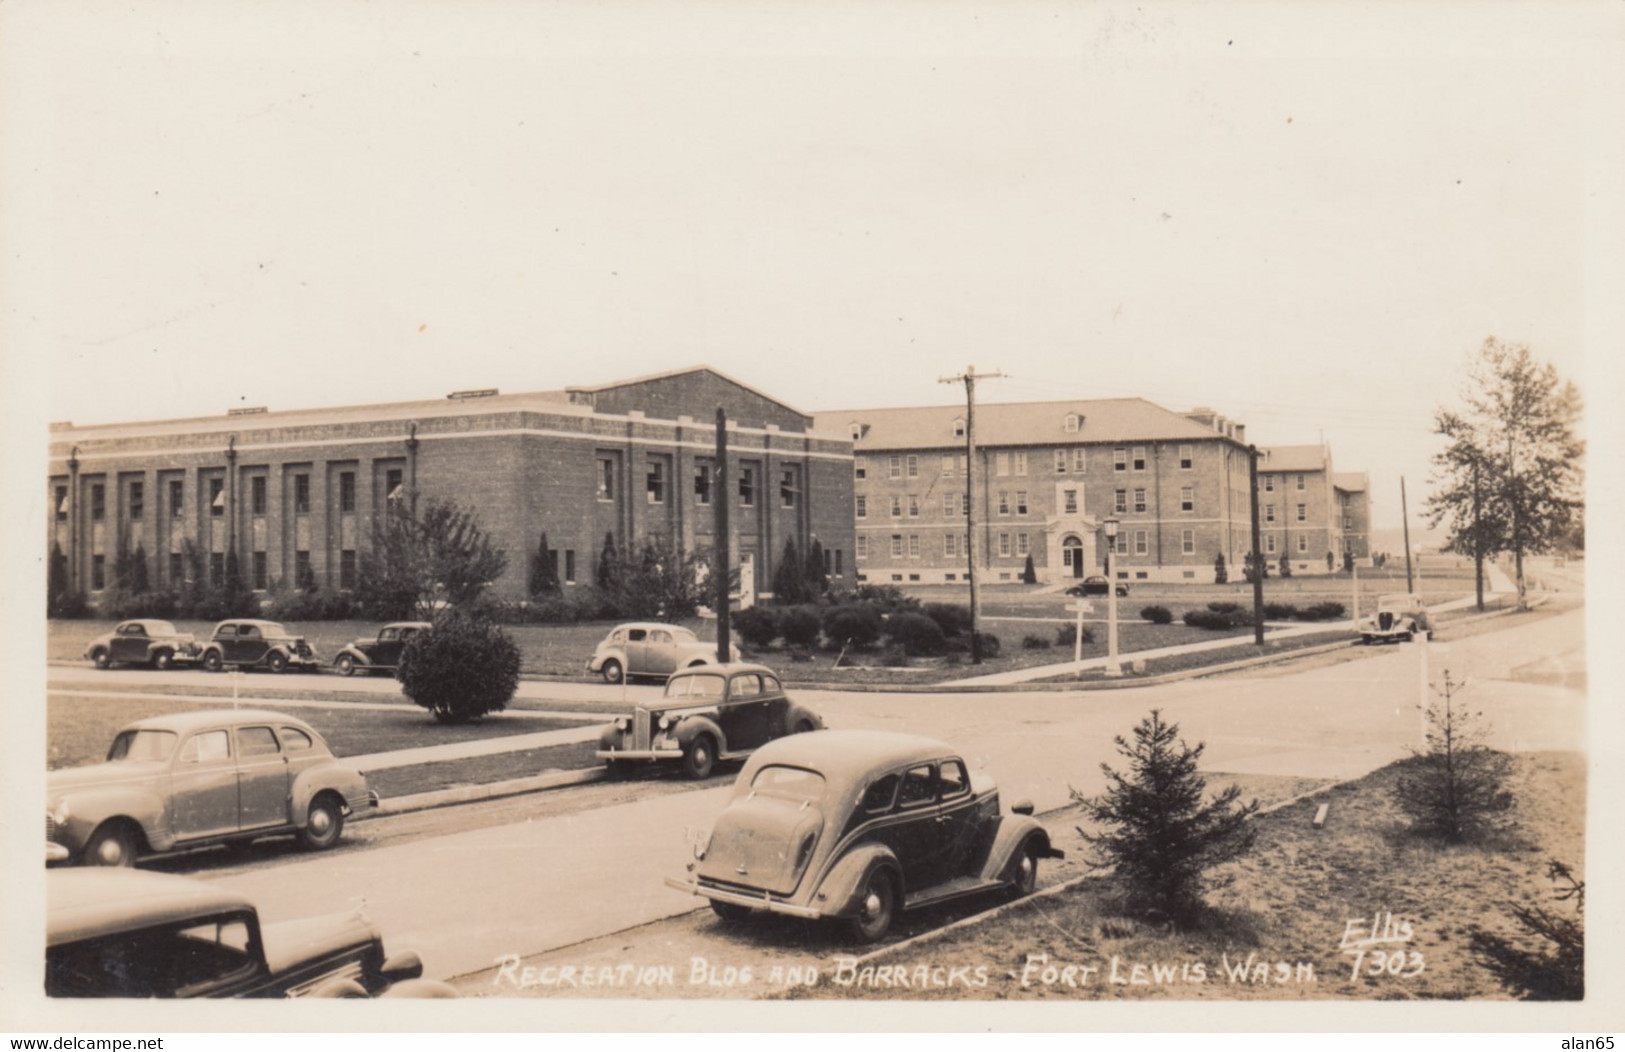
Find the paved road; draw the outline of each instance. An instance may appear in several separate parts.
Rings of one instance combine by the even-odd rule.
[[[683,827],[708,825],[728,790],[715,788],[327,857],[216,879],[254,896],[270,920],[363,905],[395,945],[417,948],[434,975],[453,976],[485,968],[503,954],[529,954],[691,910],[696,901],[662,887],[661,878],[683,866]],[[1113,759],[1111,742],[1155,706],[1180,725],[1187,739],[1207,742],[1205,766],[1209,771],[1352,778],[1400,756],[1419,740],[1420,665],[1416,648],[1404,646],[1302,670],[1284,670],[1112,692],[975,695],[865,695],[823,692],[808,697],[837,726],[890,727],[955,740],[975,763],[995,773],[1008,797],[1030,796],[1041,810],[1066,804],[1069,784],[1091,794],[1101,787],[1100,761]],[[1475,708],[1486,709],[1499,744],[1518,749],[1582,748],[1584,691],[1549,670],[1583,664],[1583,618],[1577,612],[1463,640],[1431,653],[1435,680],[1447,666],[1468,676]]]

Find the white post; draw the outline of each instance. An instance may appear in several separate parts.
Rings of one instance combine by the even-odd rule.
[[[1107,582],[1109,630],[1108,659],[1104,674],[1110,678],[1122,675],[1118,653],[1118,634],[1117,601],[1115,582],[1115,538],[1107,555]]]
[[[1085,600],[1080,599],[1066,608],[1076,614],[1075,625],[1074,664],[1080,666],[1076,670],[1077,676],[1082,677],[1081,660],[1084,613],[1092,611],[1092,604]]]
[[[1359,595],[1358,564],[1357,560],[1352,563],[1353,587],[1353,593],[1352,602],[1353,608],[1352,615],[1355,622],[1359,621]]]

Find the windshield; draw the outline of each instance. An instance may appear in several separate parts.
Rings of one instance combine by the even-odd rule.
[[[769,765],[758,771],[751,784],[753,794],[769,796],[792,800],[814,802],[822,798],[826,783],[822,775],[807,769],[787,766]]]
[[[174,732],[159,730],[127,730],[118,734],[109,751],[107,758],[108,762],[127,761],[160,761],[167,760],[176,746],[177,736]]]
[[[674,677],[668,681],[665,696],[669,698],[689,697],[721,698],[724,693],[724,680],[720,675],[696,674]]]
[[[178,634],[172,623],[165,621],[146,621],[145,625],[146,633],[152,636],[170,636]]]

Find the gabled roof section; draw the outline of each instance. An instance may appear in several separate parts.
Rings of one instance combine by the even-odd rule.
[[[1034,446],[1064,443],[1208,440],[1226,438],[1223,434],[1186,417],[1139,398],[1076,401],[977,404],[975,415],[975,439],[979,446]],[[964,438],[955,434],[955,423],[966,418],[963,404],[932,407],[834,410],[815,413],[815,429],[849,432],[858,424],[866,430],[854,446],[857,452],[894,449],[945,449],[962,447]],[[1078,418],[1076,431],[1067,429],[1067,418],[1074,413]]]
[[[584,393],[595,394],[697,374],[708,374],[783,408],[789,412],[810,418],[813,414],[807,414],[784,402],[709,365],[695,365],[652,374],[612,381],[597,385],[573,385],[565,388],[566,394]]]
[[[1260,451],[1268,455],[1261,458],[1258,469],[1262,472],[1295,472],[1324,471],[1330,467],[1326,448],[1320,445],[1266,447]]]

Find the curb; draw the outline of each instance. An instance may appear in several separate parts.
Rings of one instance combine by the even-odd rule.
[[[529,777],[499,782],[460,786],[381,800],[378,808],[364,817],[382,817],[523,794],[604,780],[605,772],[601,766],[572,771],[557,771]]]

